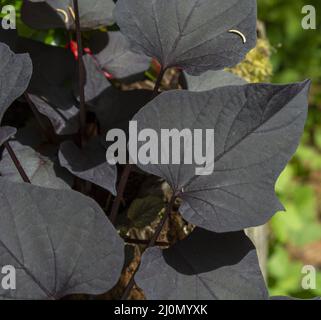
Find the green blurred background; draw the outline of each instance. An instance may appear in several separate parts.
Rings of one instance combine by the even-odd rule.
[[[311,91],[308,122],[299,148],[294,158],[280,177],[277,187],[277,192],[287,211],[286,213],[278,213],[272,220],[270,224],[270,253],[268,261],[269,287],[272,295],[290,295],[302,298],[321,295],[321,0],[258,0],[259,8],[259,19],[264,23],[269,41],[272,49],[273,82],[291,82],[300,81],[306,78],[312,79],[313,83]],[[307,291],[302,289],[301,280],[303,275],[301,271],[304,265],[312,265],[319,269],[317,276],[316,290]],[[304,30],[301,25],[301,21],[304,16],[301,12],[304,5],[312,5],[316,8],[317,22],[317,30]]]
[[[321,0],[258,0],[258,7],[259,19],[263,24],[266,31],[266,36],[270,43],[271,60],[273,67],[273,75],[271,81],[280,83],[300,81],[309,78],[313,81],[311,92],[309,116],[304,135],[299,148],[294,158],[280,177],[277,186],[277,192],[288,213],[277,213],[269,225],[269,243],[268,278],[269,290],[272,295],[289,295],[302,298],[321,296]],[[34,31],[23,25],[19,19],[19,9],[21,5],[21,0],[0,0],[1,5],[14,4],[18,10],[18,28],[21,35],[51,44],[60,45],[66,45],[66,36],[63,31],[51,30],[47,32]],[[302,30],[301,21],[304,16],[301,12],[304,5],[312,5],[316,8],[317,18],[317,30]],[[302,276],[302,269],[304,265],[313,265],[317,270],[317,281],[315,290],[303,290],[301,284]],[[264,60],[257,54],[257,69]]]

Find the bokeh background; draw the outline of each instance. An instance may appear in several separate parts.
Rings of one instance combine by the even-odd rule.
[[[260,39],[257,50],[251,53],[246,62],[234,69],[235,72],[252,81],[270,81],[276,83],[296,82],[309,78],[313,81],[310,99],[310,107],[308,120],[300,146],[295,156],[281,176],[277,184],[277,192],[287,211],[286,213],[277,213],[269,224],[269,250],[267,266],[267,277],[269,289],[272,295],[289,295],[301,298],[307,298],[321,295],[321,0],[258,0],[259,26]],[[28,28],[19,20],[19,10],[22,0],[0,0],[0,5],[11,4],[15,5],[17,9],[17,26],[20,35],[50,44],[66,46],[66,37],[63,31],[52,30],[39,32]],[[312,5],[316,8],[317,18],[317,30],[302,30],[301,21],[304,16],[301,12],[304,5]],[[313,265],[317,270],[317,281],[315,290],[304,290],[301,285],[303,265]]]

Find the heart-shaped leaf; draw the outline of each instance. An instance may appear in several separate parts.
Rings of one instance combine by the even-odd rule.
[[[149,249],[144,253],[139,271],[135,277],[137,285],[142,288],[147,299],[155,300],[256,300],[268,298],[267,290],[259,266],[255,247],[242,231],[233,233],[216,233],[197,228],[187,238],[177,243],[170,248],[163,251],[157,247]]]
[[[107,44],[103,49],[95,53],[94,55],[102,69],[113,77],[115,78],[122,79],[145,71],[150,67],[151,59],[144,55],[135,53],[130,50],[129,44],[125,37],[119,32],[110,32],[108,33],[101,33],[92,39],[91,44],[95,47],[99,46],[96,42],[102,41],[99,38],[103,37],[108,38],[106,42]]]
[[[75,29],[75,14],[73,6],[73,0],[24,0],[21,12],[22,21],[32,28],[37,29],[65,28],[69,30]],[[95,29],[104,26],[110,25],[114,22],[112,13],[115,5],[113,0],[78,0],[81,29],[84,30]]]
[[[171,158],[163,165],[161,156],[172,155],[172,148],[170,143],[158,141],[158,159],[143,164],[138,161],[138,165],[143,171],[165,178],[176,194],[184,200],[180,210],[186,220],[191,223],[212,231],[221,232],[235,231],[263,224],[276,212],[283,209],[275,194],[275,182],[296,149],[303,130],[307,112],[307,99],[309,82],[288,85],[278,85],[258,84],[223,87],[205,92],[172,91],[163,93],[144,107],[133,119],[137,124],[138,133],[147,128],[155,130],[158,138],[162,137],[162,129],[177,130],[174,139],[185,135],[185,148],[181,148],[184,143],[176,144],[173,151],[180,155],[176,165]],[[214,130],[215,145],[212,137],[205,139],[207,129]],[[194,158],[189,163],[188,152],[198,155],[198,161]],[[200,156],[204,156],[206,150],[206,161],[200,161]],[[145,142],[138,142],[138,149],[144,146]],[[202,137],[195,134],[202,128]],[[214,154],[208,152],[214,149]],[[183,132],[187,128],[188,132]]]
[[[0,55],[1,59],[0,64],[0,86],[1,90],[0,99],[0,123],[5,113],[14,100],[24,93],[29,83],[31,77],[32,71],[32,64],[30,58],[27,54],[14,54],[6,44],[0,43]]]
[[[59,156],[60,164],[76,176],[84,180],[89,181],[109,191],[116,196],[117,192],[116,190],[117,174],[117,167],[109,165],[106,160],[106,151],[103,147],[98,139],[95,139],[90,142],[87,145],[82,151],[71,141],[64,142],[60,147]]]
[[[185,69],[189,74],[198,75],[208,70],[217,70],[234,65],[241,61],[247,52],[255,46],[256,40],[256,0],[187,0],[118,0],[114,13],[116,21],[124,35],[129,39],[133,50],[158,59],[164,69],[171,67],[177,67]]]
[[[15,135],[17,131],[16,128],[6,126],[4,127],[0,127],[0,147],[4,143],[9,139]]]
[[[5,290],[0,286],[0,297],[4,299],[58,299],[74,293],[101,294],[112,288],[118,280],[124,261],[124,246],[123,242],[98,205],[91,199],[73,191],[47,189],[24,184],[11,183],[0,178],[0,216],[1,220],[0,229],[0,266],[10,265],[16,268],[16,290]]]
[[[246,81],[239,77],[229,72],[223,71],[208,71],[199,76],[191,76],[184,72],[184,76],[186,83],[186,87],[189,91],[198,92],[211,90],[220,87],[228,86],[233,85],[241,85],[246,84]]]

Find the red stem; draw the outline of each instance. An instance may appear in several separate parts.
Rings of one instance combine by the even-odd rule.
[[[113,203],[113,204],[110,216],[110,221],[114,224],[115,224],[117,217],[118,212],[121,204],[128,180],[129,177],[132,170],[133,165],[129,164],[126,164],[121,176],[120,182],[119,182],[117,190],[117,195]]]
[[[13,162],[21,177],[24,182],[27,183],[31,184],[31,182],[29,178],[23,168],[19,160],[16,156],[14,151],[11,147],[8,141],[4,143],[4,145],[8,152]]]
[[[81,143],[83,144],[85,138],[86,122],[86,117],[85,94],[85,73],[83,59],[83,49],[81,32],[80,21],[79,13],[78,0],[73,0],[73,4],[75,16],[76,36],[77,40],[78,54],[78,68],[79,84],[80,106],[80,127]]]

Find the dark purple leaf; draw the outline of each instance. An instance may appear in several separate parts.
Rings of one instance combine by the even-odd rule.
[[[101,294],[112,288],[118,281],[124,262],[124,243],[99,206],[91,199],[73,191],[47,189],[25,184],[12,183],[0,178],[0,266],[11,265],[16,268],[17,285],[15,290],[5,290],[0,286],[0,297],[4,299],[59,299],[67,295],[76,293]]]
[[[23,22],[32,28],[37,29],[65,28],[69,30],[75,30],[75,13],[73,7],[73,0],[24,0],[23,3],[21,14]],[[112,0],[78,0],[80,20],[82,30],[96,29],[105,26],[110,25],[114,22],[112,13],[115,5]]]
[[[27,87],[29,83],[31,77],[32,71],[32,64],[30,58],[27,54],[14,54],[6,44],[0,43],[0,86],[1,90],[0,101],[0,123],[9,106],[11,105],[13,101],[23,94]]]
[[[116,196],[117,192],[116,190],[117,174],[117,167],[109,165],[106,160],[106,151],[101,144],[99,140],[94,139],[83,149],[81,150],[71,141],[64,142],[60,147],[59,156],[60,164],[76,176],[84,180],[89,181],[109,191]]]
[[[94,48],[100,45],[94,42],[99,42],[99,38],[103,36],[107,38],[105,47],[94,54],[94,55],[102,69],[111,75],[112,77],[120,79],[126,78],[133,75],[141,73],[145,71],[150,67],[151,59],[144,55],[135,53],[130,50],[129,44],[124,36],[119,32],[111,32],[107,33],[103,33],[99,36],[94,37],[91,41]]]
[[[259,267],[258,260],[255,247],[242,231],[233,233],[216,233],[197,228],[185,239],[177,243],[165,251],[155,247],[144,253],[139,271],[135,277],[137,285],[142,288],[148,300],[252,300],[268,299],[267,289]]]
[[[145,54],[151,57],[156,57],[164,69],[170,67],[177,67],[185,69],[189,74],[198,75],[208,70],[217,70],[234,65],[241,61],[247,52],[256,45],[256,9],[257,5],[255,0],[190,0],[186,1],[178,0],[118,0],[114,13],[116,21],[124,35],[128,38],[134,51]]]
[[[228,86],[233,85],[241,85],[246,84],[246,81],[239,77],[229,72],[223,71],[208,71],[199,76],[191,76],[184,72],[184,77],[186,82],[186,86],[189,91],[198,92],[211,90],[220,87]]]
[[[196,165],[195,158],[192,164],[184,164],[184,155],[180,147],[180,164],[137,164],[143,170],[166,179],[176,194],[184,200],[180,210],[186,220],[196,225],[212,231],[221,232],[233,231],[263,224],[276,212],[283,209],[274,192],[275,183],[281,172],[296,150],[303,130],[307,112],[309,81],[300,83],[284,85],[259,84],[223,87],[209,91],[197,93],[182,91],[173,91],[163,93],[144,107],[134,118],[138,123],[138,132],[146,128],[154,129],[160,138],[162,129],[176,129],[180,132],[184,129],[203,129],[203,152],[205,152],[205,129],[215,129],[215,141],[207,141],[215,150],[214,172],[196,176],[196,166],[204,171],[205,165]],[[186,150],[195,147],[188,141]],[[139,141],[138,148],[145,144]],[[209,163],[208,169],[214,163]],[[161,152],[159,143],[159,156]]]

